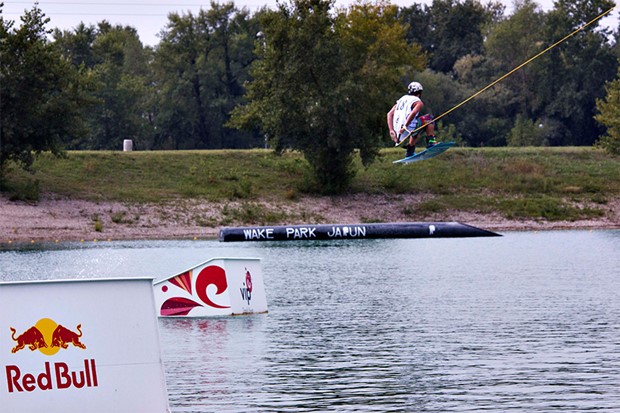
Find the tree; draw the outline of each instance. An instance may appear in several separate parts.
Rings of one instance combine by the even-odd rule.
[[[555,136],[550,136],[550,144],[555,145],[592,145],[603,131],[594,119],[597,100],[605,96],[604,84],[615,77],[618,61],[608,40],[609,30],[600,28],[597,22],[573,36],[541,57],[535,65],[539,70],[535,87],[541,103],[540,110],[534,113],[535,118],[545,118],[562,126],[555,129]],[[554,3],[555,7],[546,16],[544,33],[546,46],[552,44],[596,17],[613,6],[613,2],[606,0],[559,0]]]
[[[531,0],[517,0],[514,4],[515,10],[512,15],[493,26],[484,44],[486,57],[491,61],[494,66],[496,79],[500,75],[511,71],[541,51],[543,23],[543,14],[536,3]],[[519,103],[519,113],[527,117],[531,117],[539,102],[536,102],[536,91],[532,86],[536,84],[536,65],[529,64],[511,75],[503,81],[504,85],[515,93],[515,97]]]
[[[537,124],[521,115],[518,115],[514,126],[510,132],[507,142],[509,146],[543,146],[543,129],[541,125],[535,125]]]
[[[97,36],[97,29],[93,26],[87,26],[81,23],[72,32],[55,29],[53,33],[54,45],[63,56],[70,59],[73,65],[77,67],[83,66],[88,69],[92,69],[98,62],[93,50],[93,46]]]
[[[21,17],[22,25],[14,30],[12,21],[6,21],[0,16],[0,115],[0,175],[8,160],[13,160],[26,169],[30,168],[37,154],[44,151],[50,151],[57,155],[62,153],[62,142],[85,133],[79,114],[83,99],[83,83],[74,67],[64,59],[47,39],[49,32],[45,27],[49,20],[36,5],[35,6]]]
[[[536,132],[535,142],[554,145],[571,144],[591,144],[602,130],[593,121],[594,99],[603,96],[602,84],[613,77],[617,63],[605,31],[593,25],[528,64],[479,96],[472,102],[449,117],[457,125],[470,145],[504,145],[508,138],[512,143],[526,128]],[[452,70],[465,96],[470,96],[534,56],[604,11],[609,4],[608,0],[589,0],[567,1],[556,1],[556,9],[548,14],[539,11],[535,3],[528,0],[516,1],[514,14],[485,26],[486,38],[483,53],[462,56],[455,62]]]
[[[149,115],[149,66],[150,50],[144,48],[134,28],[127,26],[112,26],[104,21],[99,23],[96,37],[93,43],[93,53],[97,62],[92,69],[97,88],[93,96],[99,103],[87,114],[91,131],[90,138],[86,144],[92,149],[120,149],[124,139],[133,139],[139,147],[146,147],[153,130]]]
[[[257,145],[261,140],[257,132],[241,132],[224,127],[234,106],[241,102],[244,92],[243,85],[249,78],[249,67],[254,58],[253,50],[256,34],[259,30],[255,19],[249,18],[247,10],[238,10],[233,3],[217,4],[212,2],[209,10],[200,10],[196,16],[191,13],[186,15],[170,14],[167,28],[162,33],[162,40],[156,50],[154,63],[155,81],[158,93],[156,123],[159,130],[155,147],[192,148],[249,147]]]
[[[447,73],[453,70],[453,66],[458,59],[469,54],[482,54],[486,26],[498,20],[503,13],[504,7],[499,3],[490,3],[484,7],[478,0],[434,0],[431,6],[423,9],[417,5],[401,10],[400,17],[402,21],[409,24],[407,36],[408,41],[421,44],[424,50],[430,57],[430,69],[438,72]]]
[[[323,193],[337,193],[346,190],[355,172],[353,165],[354,149],[359,148],[363,164],[371,163],[382,144],[381,135],[385,130],[385,114],[402,88],[400,81],[406,67],[421,69],[424,63],[419,50],[405,43],[403,26],[396,21],[396,7],[383,3],[360,3],[334,14],[331,1],[319,0],[294,0],[288,5],[280,4],[278,10],[266,13],[262,22],[265,32],[265,44],[258,47],[259,58],[252,67],[253,81],[248,85],[247,96],[249,103],[233,111],[233,124],[239,127],[260,127],[277,151],[293,148],[302,152],[312,168],[318,187]]]
[[[77,68],[81,71],[82,76],[89,79],[93,87],[89,92],[90,106],[81,113],[89,128],[89,135],[81,139],[74,139],[66,144],[68,149],[120,149],[124,139],[133,139],[138,147],[144,148],[148,147],[153,133],[150,95],[153,91],[150,87],[150,63],[151,49],[143,47],[134,28],[127,26],[113,26],[103,20],[96,27],[80,24],[73,32],[54,30],[54,45],[59,52]]]
[[[594,119],[607,128],[607,133],[598,140],[597,144],[609,152],[620,156],[620,69],[619,67],[617,76],[615,80],[610,82],[606,86],[606,95],[605,99],[597,99],[596,106],[598,112]]]
[[[405,37],[408,44],[416,43],[420,45],[423,51],[428,54],[434,49],[434,34],[433,36],[434,27],[431,23],[432,14],[429,6],[415,3],[408,7],[399,8],[398,16],[399,20],[404,24],[407,29]]]
[[[531,65],[521,68],[489,89],[487,87],[534,55],[540,45],[540,15],[535,4],[528,0],[515,2],[515,13],[508,17],[500,20],[492,19],[493,23],[484,28],[487,34],[482,53],[473,53],[462,56],[454,63],[453,74],[459,86],[458,90],[464,99],[474,95],[483,90],[482,94],[476,95],[476,99],[451,116],[451,121],[457,123],[464,138],[470,146],[501,146],[506,144],[507,139],[514,142],[516,136],[521,136],[525,130],[525,119],[530,118],[532,104],[537,94],[531,88],[531,84],[535,78],[536,72]]]

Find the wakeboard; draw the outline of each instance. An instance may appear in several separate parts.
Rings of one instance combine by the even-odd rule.
[[[411,156],[392,162],[395,163],[403,163],[403,164],[425,160],[436,156],[446,151],[450,148],[455,145],[455,142],[441,142],[433,146]]]

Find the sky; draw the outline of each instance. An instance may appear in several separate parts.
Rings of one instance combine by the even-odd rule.
[[[47,27],[71,31],[82,22],[87,25],[95,25],[102,20],[106,20],[113,25],[131,26],[135,28],[143,44],[151,46],[155,46],[160,40],[158,36],[161,30],[165,28],[168,14],[172,12],[183,14],[189,11],[195,14],[202,8],[208,9],[210,4],[209,0],[202,1],[198,0],[38,0],[39,7],[50,20]],[[5,20],[13,20],[17,26],[25,10],[30,10],[36,2],[32,0],[0,0],[4,5],[2,15]],[[246,8],[253,12],[265,5],[275,8],[276,0],[232,0],[237,8]],[[602,20],[602,24],[614,28],[618,27],[619,15],[618,10],[614,10],[611,15]],[[393,4],[400,6],[409,6],[414,3],[431,4],[433,0],[392,0]],[[548,11],[553,7],[553,0],[536,0],[543,10]],[[337,0],[336,5],[345,7],[355,2],[355,0]],[[509,14],[512,10],[513,0],[502,0],[501,3],[505,4]],[[488,2],[482,0],[483,5]],[[223,4],[226,0],[220,0]]]

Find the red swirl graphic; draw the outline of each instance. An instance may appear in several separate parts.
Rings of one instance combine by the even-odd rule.
[[[207,295],[207,287],[214,284],[217,288],[216,295],[222,294],[228,288],[227,283],[225,270],[218,266],[206,266],[198,275],[196,279],[196,295],[206,304],[211,307],[218,308],[229,308],[229,306],[224,306],[214,303]]]

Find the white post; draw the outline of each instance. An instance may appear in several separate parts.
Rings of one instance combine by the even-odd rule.
[[[125,139],[123,142],[123,150],[124,152],[128,152],[133,150],[133,143],[131,139]]]

